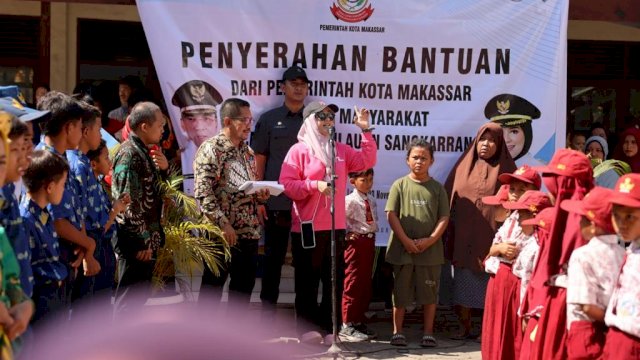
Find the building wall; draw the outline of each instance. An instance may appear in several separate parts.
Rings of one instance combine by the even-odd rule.
[[[51,2],[51,15],[50,84],[52,88],[64,91],[71,91],[76,83],[77,71],[77,22],[79,18],[109,20],[132,21],[140,21],[136,7],[131,5],[93,4],[79,3]],[[598,20],[569,20],[568,38],[572,40],[630,41],[640,42],[640,29],[638,23],[631,23],[613,22]],[[18,15],[41,16],[41,5],[39,1],[8,0],[2,0],[0,15]],[[587,9],[573,6],[571,18],[585,19],[591,16]],[[610,19],[629,20],[628,16],[620,18],[620,13],[612,13]]]

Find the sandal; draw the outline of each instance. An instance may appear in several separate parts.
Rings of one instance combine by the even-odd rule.
[[[406,338],[403,334],[397,333],[395,335],[394,333],[390,340],[390,345],[397,346],[407,346],[407,343]]]
[[[422,338],[422,340],[420,346],[423,347],[430,348],[437,347],[438,345],[437,340],[431,335],[424,335]]]

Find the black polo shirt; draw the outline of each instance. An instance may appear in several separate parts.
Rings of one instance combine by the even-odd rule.
[[[255,131],[251,138],[251,146],[255,153],[266,156],[267,158],[264,176],[264,180],[273,181],[278,181],[283,161],[291,146],[298,142],[297,135],[303,123],[302,113],[302,109],[296,113],[291,112],[284,104],[282,106],[268,111],[262,114],[255,126]],[[268,210],[291,210],[291,200],[287,198],[283,193],[277,197],[270,197],[267,203]]]

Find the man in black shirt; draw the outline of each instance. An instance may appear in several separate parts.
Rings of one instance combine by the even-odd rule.
[[[304,102],[309,90],[309,81],[304,70],[296,65],[285,70],[280,88],[284,95],[284,104],[262,114],[256,125],[251,144],[255,154],[258,180],[278,181],[282,164],[290,147],[298,142],[297,137],[298,132],[303,122],[302,112],[304,107]],[[262,304],[266,314],[274,314],[278,300],[281,272],[288,246],[291,224],[291,200],[283,194],[276,197],[270,197],[265,208],[263,206],[259,211],[264,220],[265,230],[265,252],[261,296]]]

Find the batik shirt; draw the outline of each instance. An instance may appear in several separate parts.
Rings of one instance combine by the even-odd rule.
[[[159,182],[161,178],[159,173],[150,156],[148,149],[139,137],[132,133],[128,139],[122,143],[114,159],[113,165],[112,190],[113,198],[118,198],[124,193],[128,193],[132,200],[124,212],[120,213],[116,218],[118,226],[118,239],[115,250],[119,255],[127,257],[135,257],[136,253],[143,250],[151,249],[155,251],[164,244],[164,234],[161,224],[161,218],[163,203]]]
[[[253,194],[249,195],[238,189],[244,182],[256,180],[254,153],[246,143],[241,142],[240,146],[236,146],[229,140],[227,136],[221,133],[205,141],[197,151],[194,163],[195,185],[195,195],[201,209],[208,219],[221,228],[228,224],[232,226],[239,238],[258,240],[261,236],[257,213],[257,197]]]
[[[79,211],[82,219],[85,219],[85,227],[88,231],[89,224],[87,224],[87,213],[89,205],[90,192],[96,190],[97,185],[98,185],[92,170],[89,158],[79,150],[67,150],[66,153],[70,168],[70,172],[75,181],[75,185],[77,192],[77,196],[80,207]],[[91,176],[94,181],[92,182]]]
[[[12,182],[2,187],[0,202],[0,224],[5,230],[6,234],[10,241],[20,268],[20,276],[21,286],[26,295],[32,297],[33,285],[34,280],[31,265],[31,254],[23,220],[20,213],[19,203],[15,195],[15,186]]]
[[[49,212],[54,220],[63,219],[68,220],[78,231],[82,230],[84,210],[80,204],[79,195],[79,191],[72,171],[68,171],[67,178],[61,202],[57,205],[48,205]],[[39,150],[46,150],[61,156],[67,160],[66,154],[61,154],[53,147],[42,142],[35,148]]]
[[[42,208],[27,196],[23,200],[20,205],[20,212],[24,220],[25,227],[31,252],[31,263],[36,287],[66,279],[68,273],[67,268],[60,258],[60,248],[58,237],[53,225],[53,218],[47,209]]]
[[[593,321],[581,310],[581,305],[595,305],[602,309],[606,309],[610,300],[624,255],[624,248],[618,244],[618,239],[616,235],[604,235],[593,238],[585,245],[574,250],[570,259],[567,272],[567,328],[569,329],[572,322],[580,320]]]
[[[375,233],[377,230],[377,225],[378,221],[376,201],[371,195],[361,193],[356,189],[354,189],[351,194],[347,195],[345,200],[346,214],[346,228],[348,232],[354,232],[360,234]],[[365,198],[369,204],[372,218],[368,223],[366,217],[366,207]]]
[[[640,339],[640,241],[636,240],[628,248],[616,283],[614,286],[614,291],[606,311],[605,320],[606,325],[610,327],[615,327],[625,333]]]
[[[523,246],[523,240],[527,237],[522,233],[522,229],[518,221],[519,216],[517,211],[513,211],[498,230],[495,235],[492,245],[494,245],[506,242],[515,243],[516,247],[521,250]],[[515,260],[509,260],[501,256],[491,256],[486,259],[484,263],[485,265],[485,272],[492,274],[496,274],[498,270],[500,262],[510,264]]]

